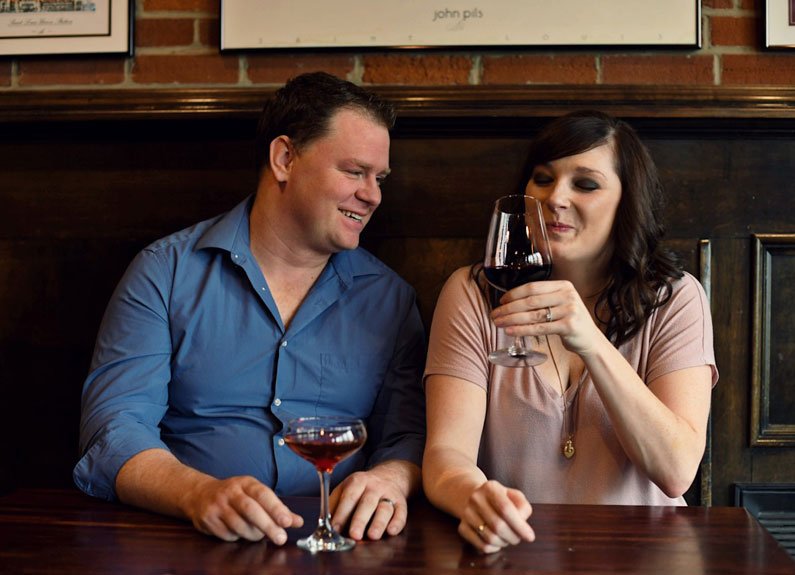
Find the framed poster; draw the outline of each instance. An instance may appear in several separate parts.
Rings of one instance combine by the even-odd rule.
[[[795,0],[765,0],[765,48],[795,48]]]
[[[440,3],[423,0],[342,0],[333,3],[325,0],[221,0],[221,50],[281,48],[447,47],[482,46],[647,46],[696,48],[701,46],[700,0],[604,0],[597,2],[589,0],[450,0]]]
[[[133,45],[132,36],[134,0],[0,0],[0,55],[119,53],[132,54]]]

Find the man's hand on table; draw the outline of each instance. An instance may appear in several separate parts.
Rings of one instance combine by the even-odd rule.
[[[379,465],[368,471],[357,472],[350,475],[337,486],[330,495],[330,508],[332,512],[332,526],[338,531],[348,523],[348,535],[355,540],[362,540],[366,534],[370,540],[379,540],[384,534],[397,535],[405,528],[407,516],[407,496],[414,491],[419,483],[419,467],[407,462],[390,461]]]
[[[227,541],[234,541],[241,538],[254,541],[260,540],[264,537],[281,546],[287,541],[286,528],[302,527],[303,523],[302,517],[292,512],[275,494],[272,490],[251,476],[237,476],[222,480],[210,478],[196,486],[187,497],[186,512],[196,529],[206,534],[213,535]]]

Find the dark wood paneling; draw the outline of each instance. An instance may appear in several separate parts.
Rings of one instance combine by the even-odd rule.
[[[395,102],[402,118],[507,119],[510,125],[523,118],[556,116],[577,108],[599,108],[615,115],[642,118],[657,118],[668,124],[677,119],[706,119],[711,129],[744,119],[749,126],[759,119],[795,119],[795,88],[783,86],[726,87],[722,86],[550,86],[372,87],[374,91]],[[261,109],[263,101],[273,90],[251,89],[206,89],[104,90],[90,92],[73,90],[33,91],[16,90],[0,93],[0,122],[65,121],[110,119],[199,117],[204,119],[252,117]]]
[[[721,378],[713,394],[713,502],[728,505],[733,482],[793,481],[793,448],[750,448],[749,441],[752,310],[752,233],[793,233],[795,165],[795,89],[651,88],[564,88],[532,87],[525,89],[476,88],[458,89],[378,89],[396,102],[401,115],[394,132],[391,163],[394,171],[384,186],[384,202],[364,234],[362,243],[416,286],[423,320],[429,325],[440,288],[453,269],[480,259],[491,201],[517,189],[528,142],[547,118],[577,108],[598,107],[626,117],[642,134],[657,161],[668,192],[668,244],[681,253],[689,271],[699,275],[699,239],[712,239],[712,303],[716,351]],[[133,254],[152,240],[230,208],[255,188],[253,144],[257,110],[268,90],[169,90],[160,92],[0,92],[0,377],[3,460],[18,464],[0,467],[0,485],[67,486],[75,456],[80,393],[102,311],[112,290]]]
[[[750,412],[750,336],[752,316],[750,312],[751,291],[750,272],[752,257],[750,237],[734,239],[717,239],[712,242],[712,312],[715,337],[715,355],[721,378],[714,390],[712,414],[713,426],[713,502],[717,505],[729,504],[733,483],[752,481],[753,453],[749,447],[748,436]]]
[[[795,299],[795,234],[754,235],[754,301],[752,397],[751,444],[757,446],[795,446],[795,388],[792,384],[795,373],[795,313],[791,304]]]

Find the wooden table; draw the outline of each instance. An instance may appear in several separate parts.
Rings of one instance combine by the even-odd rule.
[[[602,573],[754,575],[795,574],[795,562],[743,508],[675,508],[561,505],[536,505],[531,521],[538,539],[491,555],[480,555],[458,538],[455,522],[422,500],[412,503],[407,529],[401,535],[378,542],[364,542],[349,552],[313,555],[298,549],[293,543],[316,525],[317,499],[287,498],[288,503],[306,519],[305,528],[293,533],[284,548],[261,542],[226,543],[198,533],[187,523],[120,505],[100,502],[73,490],[25,490],[0,496],[0,573],[4,575],[56,573],[88,575],[101,574],[201,574],[344,573],[359,574],[466,573],[472,575],[498,572],[560,574]]]

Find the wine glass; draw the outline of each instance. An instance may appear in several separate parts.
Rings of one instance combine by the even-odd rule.
[[[530,196],[520,195],[507,195],[496,200],[490,223],[483,268],[484,274],[488,282],[498,290],[507,291],[528,282],[548,279],[551,272],[551,255],[540,201]],[[522,338],[517,336],[509,347],[492,351],[489,355],[489,360],[494,364],[509,367],[533,366],[544,362],[548,358],[545,354],[524,347]]]
[[[317,529],[313,534],[296,542],[298,547],[313,552],[343,551],[355,547],[355,541],[345,537],[334,531],[331,525],[329,507],[329,479],[335,465],[353,454],[365,443],[367,436],[366,429],[361,419],[330,416],[318,416],[293,419],[288,421],[284,437],[285,443],[296,453],[314,465],[318,471],[321,487],[321,506]]]

